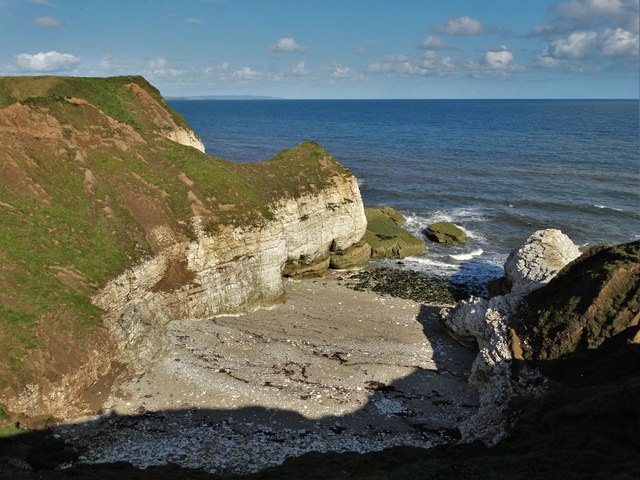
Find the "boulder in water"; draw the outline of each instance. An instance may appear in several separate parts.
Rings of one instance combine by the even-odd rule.
[[[432,224],[426,229],[424,231],[425,236],[430,240],[444,244],[448,244],[465,243],[467,239],[465,232],[460,228],[450,222],[437,222]]]
[[[425,251],[425,245],[424,241],[416,237],[407,231],[401,228],[405,221],[404,217],[397,211],[389,207],[380,207],[376,208],[365,208],[365,213],[368,223],[365,238],[366,241],[371,247],[373,257],[390,258],[403,258],[408,256],[417,255]]]

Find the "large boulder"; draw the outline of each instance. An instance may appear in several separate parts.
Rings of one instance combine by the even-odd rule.
[[[567,235],[556,229],[548,229],[535,232],[518,248],[513,251],[508,257],[504,267],[507,279],[512,286],[512,293],[524,293],[540,287],[548,282],[567,264],[581,255],[578,248]]]
[[[428,226],[424,231],[425,236],[430,240],[438,243],[447,244],[465,243],[467,239],[465,232],[454,224],[450,222],[437,222]]]
[[[366,242],[371,246],[371,253],[372,257],[391,258],[397,259],[419,254],[425,251],[425,245],[424,241],[416,237],[407,231],[401,228],[405,221],[404,217],[397,211],[389,207],[380,207],[376,208],[365,208],[365,214],[368,222],[365,237]]]

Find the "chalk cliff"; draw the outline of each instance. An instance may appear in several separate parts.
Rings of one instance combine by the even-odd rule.
[[[527,294],[545,285],[552,279],[568,264],[580,255],[579,250],[568,237],[559,230],[547,229],[536,232],[510,254],[504,266],[507,278],[512,287],[510,293],[489,299],[473,297],[459,302],[451,309],[443,309],[440,313],[441,323],[453,337],[468,346],[477,346],[479,350],[469,380],[479,391],[479,409],[476,415],[460,426],[464,441],[480,440],[489,445],[495,444],[506,435],[509,419],[507,413],[511,399],[517,395],[529,396],[541,392],[544,387],[544,379],[534,370],[521,364],[518,376],[513,375],[514,359],[512,348],[514,335],[510,324],[515,321],[519,308]]]
[[[283,301],[282,275],[297,276],[320,274],[329,266],[331,255],[360,259],[350,267],[361,267],[368,255],[362,255],[366,220],[357,182],[350,172],[317,144],[308,142],[284,151],[266,163],[239,164],[204,155],[202,143],[180,115],[170,109],[157,90],[140,77],[90,78],[54,77],[0,77],[0,220],[4,228],[0,242],[0,340],[6,348],[0,362],[0,419],[6,411],[48,416],[69,416],[96,409],[117,374],[142,371],[164,345],[163,325],[172,320],[242,312]]]

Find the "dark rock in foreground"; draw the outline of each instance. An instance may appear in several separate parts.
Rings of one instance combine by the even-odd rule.
[[[525,301],[516,329],[520,338],[524,357],[529,360],[555,360],[599,347],[608,339],[640,323],[640,241],[612,247],[594,247],[566,267],[544,287],[529,294]]]

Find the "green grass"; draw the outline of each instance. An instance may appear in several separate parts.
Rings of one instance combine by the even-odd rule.
[[[169,108],[157,89],[150,84],[142,76],[123,76],[106,78],[88,77],[0,77],[0,108],[18,102],[47,107],[51,107],[62,98],[67,97],[81,98],[102,110],[108,115],[139,130],[151,127],[150,122],[142,121],[134,115],[132,106],[137,102],[135,94],[131,91],[121,87],[129,83],[136,83],[144,89],[169,112],[178,125],[187,126],[183,117]]]
[[[148,230],[156,224],[169,225],[178,239],[193,239],[195,234],[191,229],[192,201],[189,196],[195,195],[209,213],[204,218],[205,228],[215,233],[221,224],[259,227],[273,216],[272,204],[280,199],[295,197],[324,188],[338,177],[351,175],[317,144],[309,142],[282,152],[268,163],[238,164],[210,156],[160,137],[152,115],[134,93],[122,85],[134,82],[147,91],[181,125],[186,125],[181,117],[168,108],[157,90],[140,77],[88,78],[62,77],[0,77],[0,108],[18,102],[41,114],[53,116],[62,127],[59,137],[54,133],[47,139],[34,138],[23,145],[12,144],[0,145],[0,158],[14,158],[24,185],[35,185],[47,194],[39,197],[31,193],[34,189],[12,186],[7,177],[0,180],[0,207],[0,337],[4,353],[0,358],[0,387],[20,391],[23,385],[35,380],[30,358],[35,350],[47,353],[49,337],[37,333],[40,327],[48,327],[67,340],[69,350],[81,352],[95,328],[101,324],[102,312],[89,301],[108,280],[154,254]],[[113,124],[99,110],[115,119],[134,127],[142,138],[123,148],[112,140],[125,141],[130,137],[110,131]],[[89,191],[85,185],[87,170],[97,179]],[[93,106],[70,103],[68,97],[84,99]],[[145,215],[155,216],[144,226],[139,218]],[[183,173],[194,183],[189,186],[179,179]]]

